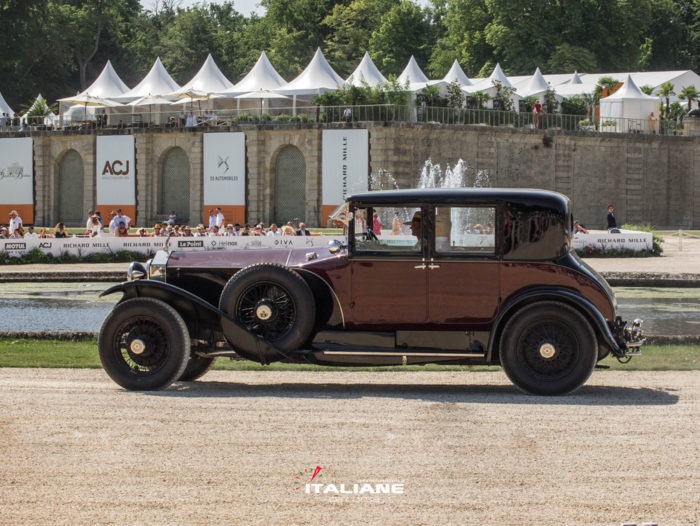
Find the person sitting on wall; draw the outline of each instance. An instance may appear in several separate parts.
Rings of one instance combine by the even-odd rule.
[[[25,239],[35,239],[39,238],[39,236],[35,231],[34,226],[29,226],[27,231],[24,236]]]
[[[94,214],[90,219],[90,225],[88,231],[88,237],[101,237],[102,233],[102,226],[100,222],[99,217]]]
[[[160,223],[155,223],[153,229],[152,237],[160,237],[164,236],[164,232]]]
[[[190,227],[189,226],[185,226],[183,229],[182,237],[193,237],[193,235]]]
[[[282,234],[281,230],[279,230],[276,224],[277,223],[272,223],[266,235],[270,237],[279,236],[283,235]]]
[[[177,220],[177,216],[174,210],[171,210],[170,215],[169,213],[168,220],[164,222],[171,226],[174,226]]]
[[[5,226],[1,227],[0,228],[0,239],[9,239],[9,236],[7,227],[3,227]]]
[[[120,224],[116,232],[117,237],[127,237],[129,234],[129,230],[127,226],[123,223],[120,223]]]
[[[607,226],[606,227],[608,231],[612,233],[612,230],[617,230],[617,234],[619,231],[617,228],[616,220],[614,212],[614,207],[611,203],[608,208],[608,214],[607,212],[606,222]]]
[[[46,227],[42,227],[42,228],[37,236],[41,239],[49,238],[54,237],[49,233],[51,232],[48,232]]]
[[[141,227],[138,231],[138,236],[141,237],[149,237],[146,228]]]
[[[299,236],[308,236],[312,235],[311,232],[306,229],[306,225],[303,222],[299,224],[299,228],[294,235]]]
[[[578,220],[574,220],[574,234],[580,233],[587,234],[590,232],[584,227],[580,224]]]

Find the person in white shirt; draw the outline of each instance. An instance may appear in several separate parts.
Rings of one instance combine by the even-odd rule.
[[[111,211],[110,215],[111,217],[110,221],[108,225],[108,229],[109,233],[111,236],[115,236],[118,228],[115,224],[116,213],[115,211]]]
[[[38,239],[39,235],[34,231],[34,227],[29,225],[27,233],[25,233],[24,238],[27,239]]]
[[[275,223],[272,223],[266,235],[269,237],[276,236],[281,236],[282,232],[280,231]]]
[[[10,221],[9,219],[9,224],[8,228],[9,232],[13,234],[18,229],[22,232],[22,219],[18,214],[16,210],[12,210],[9,215]]]
[[[224,223],[225,219],[224,215],[220,207],[216,207],[216,221],[215,223],[218,228],[221,229]]]
[[[95,213],[93,210],[89,210],[88,215],[88,217],[86,223],[86,231],[90,232],[92,225],[92,219]]]
[[[173,226],[175,225],[177,220],[177,216],[174,210],[170,212],[170,214],[167,221],[166,222],[169,226]]]
[[[102,226],[97,216],[91,216],[91,222],[88,229],[88,235],[91,237],[102,237]]]
[[[218,226],[214,225],[214,226],[210,228],[208,233],[207,236],[210,237],[214,237],[219,235],[219,230]]]
[[[122,224],[123,224],[128,231],[131,220],[132,219],[127,216],[123,214],[121,208],[116,209],[116,215],[113,220],[117,231]]]
[[[217,216],[214,210],[210,208],[209,212],[208,227],[211,228],[217,224]]]

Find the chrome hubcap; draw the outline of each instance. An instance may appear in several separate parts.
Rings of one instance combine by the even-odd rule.
[[[146,349],[146,345],[143,341],[139,339],[134,339],[130,344],[130,351],[135,354],[139,355],[143,353]]]
[[[549,343],[545,343],[540,346],[539,351],[540,354],[542,358],[546,359],[550,359],[551,358],[555,355],[556,351],[555,347],[551,344]]]
[[[262,321],[265,321],[270,319],[272,315],[272,310],[267,304],[262,304],[257,307],[255,312],[258,319]]]

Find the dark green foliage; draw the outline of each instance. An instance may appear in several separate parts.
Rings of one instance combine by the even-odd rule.
[[[561,105],[561,113],[571,115],[587,115],[588,105],[584,99],[580,97],[575,96],[563,99]]]

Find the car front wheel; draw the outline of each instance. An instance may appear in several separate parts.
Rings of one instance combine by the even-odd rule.
[[[101,328],[98,341],[99,356],[105,371],[116,383],[127,389],[134,390],[150,390],[163,389],[182,376],[188,363],[190,352],[190,338],[185,322],[176,310],[164,302],[153,298],[141,297],[118,303],[105,319]]]
[[[555,302],[545,302],[523,307],[506,323],[500,345],[500,359],[505,372],[511,381],[522,390],[528,393],[540,395],[559,395],[571,392],[583,385],[592,373],[598,356],[598,348],[596,336],[590,324],[585,317],[571,306]]]

